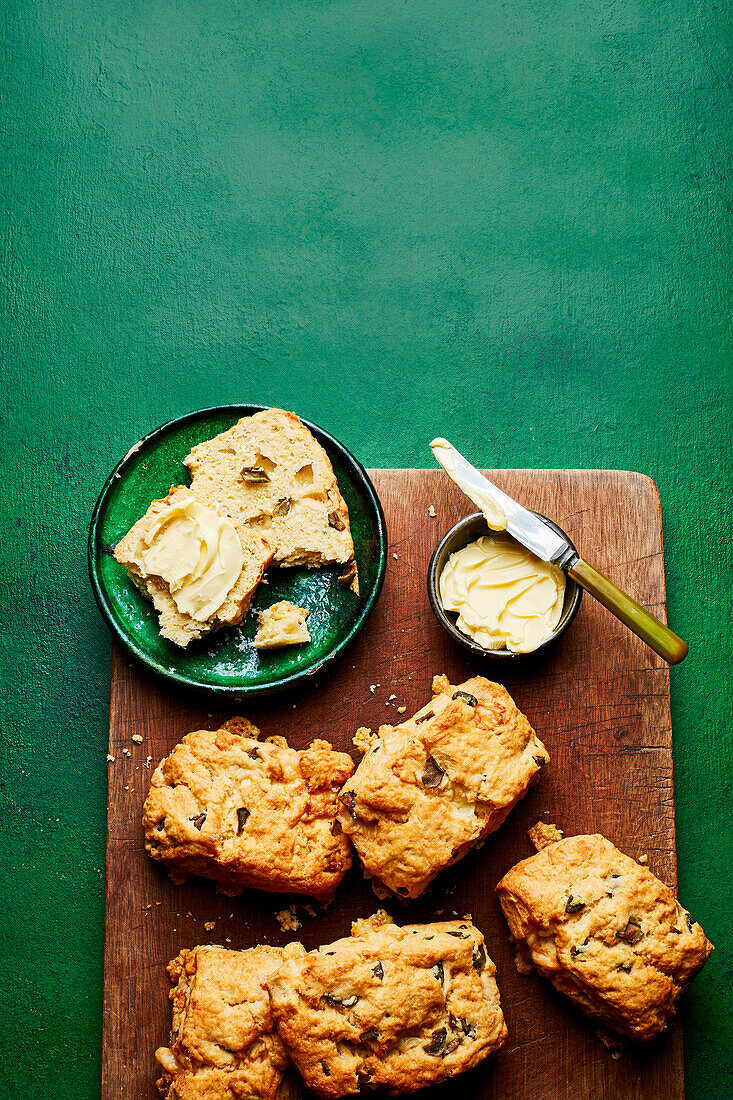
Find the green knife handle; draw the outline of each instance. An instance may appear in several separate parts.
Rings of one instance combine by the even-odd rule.
[[[657,618],[647,611],[608,578],[580,557],[566,572],[669,664],[676,664],[682,661],[688,653],[688,645]]]

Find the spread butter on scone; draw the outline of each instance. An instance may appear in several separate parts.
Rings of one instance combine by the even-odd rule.
[[[362,729],[354,742],[364,755],[354,775],[341,792],[339,816],[344,831],[352,840],[366,873],[399,897],[417,897],[440,871],[458,860],[500,825],[548,762],[549,754],[504,687],[479,676],[454,687],[443,677],[434,678],[432,701],[399,726],[383,725],[371,739]]]
[[[309,952],[294,943],[285,948],[288,960],[267,979],[276,1027],[293,1062],[309,1089],[321,1097],[336,1098],[371,1089],[395,1095],[434,1085],[471,1068],[505,1043],[506,1033],[493,964],[487,954],[481,932],[467,920],[398,927],[382,912],[353,924],[351,936]]]
[[[143,813],[146,849],[152,858],[163,863],[176,882],[191,874],[212,878],[224,893],[235,894],[248,887],[274,892],[304,893],[322,901],[329,901],[351,863],[350,845],[337,820],[338,791],[354,770],[350,756],[334,751],[328,742],[316,739],[307,749],[296,751],[281,736],[260,740],[260,731],[245,719],[232,719],[223,729],[190,732],[155,769]]]
[[[699,924],[681,906],[670,889],[646,868],[621,852],[602,835],[577,835],[545,844],[540,851],[516,865],[499,881],[497,892],[512,935],[524,957],[528,955],[535,968],[589,1016],[632,1040],[649,1040],[661,1034],[673,1014],[680,993],[702,967],[713,949]]]
[[[249,606],[252,596],[273,556],[273,548],[261,533],[235,518],[230,518],[215,501],[202,501],[189,487],[172,487],[165,498],[154,500],[145,512],[115,547],[114,558],[125,567],[131,580],[152,601],[158,616],[161,635],[182,648],[211,632],[240,622]]]

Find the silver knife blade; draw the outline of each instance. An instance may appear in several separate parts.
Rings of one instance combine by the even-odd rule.
[[[540,520],[532,513],[502,491],[475,468],[445,439],[437,438],[431,444],[434,456],[445,471],[466,495],[483,510],[480,501],[476,501],[470,490],[475,490],[477,495],[490,494],[502,508],[506,517],[506,530],[518,541],[540,559],[566,567],[578,556],[568,540],[559,535]]]

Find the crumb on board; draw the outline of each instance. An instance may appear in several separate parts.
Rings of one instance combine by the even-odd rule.
[[[392,555],[395,560],[398,560],[398,556],[396,552],[395,554],[393,551],[393,555]]]
[[[407,708],[406,705],[401,706],[397,707],[398,713],[402,714],[406,712]]]
[[[530,828],[527,834],[530,841],[536,851],[540,851],[545,847],[562,839],[563,835],[562,830],[558,829],[555,824],[547,823],[540,821]]]
[[[214,929],[215,925],[215,921],[207,921],[209,922],[204,922],[204,929],[207,931],[211,931]]]
[[[638,857],[638,862],[641,864],[647,864],[648,862],[648,856],[645,854],[643,854]]]
[[[288,908],[275,913],[275,917],[283,931],[296,931],[301,927],[301,923],[297,916],[295,905],[291,904]]]
[[[139,734],[134,734],[130,737],[132,741],[140,745],[143,741],[143,737]]]
[[[436,516],[436,512],[435,508],[432,504],[428,506],[428,511],[427,513],[430,518],[435,518]]]
[[[115,757],[111,754],[107,753],[107,762],[113,762],[115,761]]]

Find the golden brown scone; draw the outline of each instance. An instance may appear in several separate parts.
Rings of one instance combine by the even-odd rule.
[[[467,920],[397,927],[383,911],[368,919],[355,922],[350,936],[308,953],[300,945],[292,944],[285,949],[290,958],[267,980],[276,1026],[289,1054],[308,1087],[322,1097],[337,1098],[364,1090],[384,1090],[392,1095],[414,1091],[468,1070],[505,1043],[506,1033],[492,961],[488,958],[480,931]]]
[[[309,643],[311,639],[306,622],[310,611],[287,601],[279,601],[260,612],[258,616],[258,629],[252,644],[255,648],[262,649],[280,648],[289,645]]]
[[[155,770],[143,814],[146,848],[152,858],[163,862],[176,882],[193,873],[216,880],[223,892],[234,895],[248,886],[272,892],[300,892],[327,902],[351,864],[350,846],[336,818],[338,790],[354,769],[349,755],[335,752],[327,741],[315,740],[306,750],[296,751],[281,736],[259,741],[260,731],[242,718],[233,720],[223,729],[188,733]]]
[[[354,844],[366,872],[398,896],[413,898],[421,894],[439,871],[454,863],[499,826],[550,758],[547,751],[504,687],[477,676],[458,686],[449,685],[445,676],[433,680],[433,700],[400,726],[382,726],[370,742],[361,729],[355,743],[365,755],[340,796],[339,820]]]
[[[633,1040],[649,1040],[660,1034],[673,1014],[679,994],[701,968],[713,949],[702,929],[678,903],[671,890],[643,866],[621,852],[602,835],[580,835],[554,842],[510,870],[498,884],[497,892],[513,938],[528,951],[535,968],[589,1015]]]
[[[242,548],[243,564],[239,577],[214,615],[201,621],[178,609],[167,584],[161,577],[144,576],[135,558],[136,549],[149,533],[158,515],[167,506],[177,504],[190,497],[192,490],[183,486],[171,487],[165,498],[154,500],[145,513],[115,547],[114,556],[127,570],[132,581],[153,603],[159,617],[160,634],[175,644],[182,647],[226,625],[235,625],[241,621],[266,568],[273,556],[273,549],[261,533],[247,526],[235,517],[227,516],[234,526]],[[199,502],[214,507],[223,517],[227,513],[213,501],[204,501],[194,493]]]
[[[242,418],[231,429],[195,447],[184,461],[190,472],[194,491],[200,499],[222,506],[233,521],[260,533],[274,548],[274,563],[285,566],[350,565],[355,559],[347,506],[342,496],[329,458],[310,431],[294,413],[273,408]],[[354,570],[348,581],[358,593],[358,581]]]
[[[266,946],[239,952],[212,946],[201,946],[183,951],[166,968],[174,985],[170,995],[173,1003],[170,1047],[159,1047],[155,1056],[165,1072],[156,1084],[166,1100],[233,1100],[246,1097],[261,1100],[281,1100],[296,1094],[293,1077],[289,1072],[289,1059],[275,1030],[265,980],[284,960],[282,949]]]

